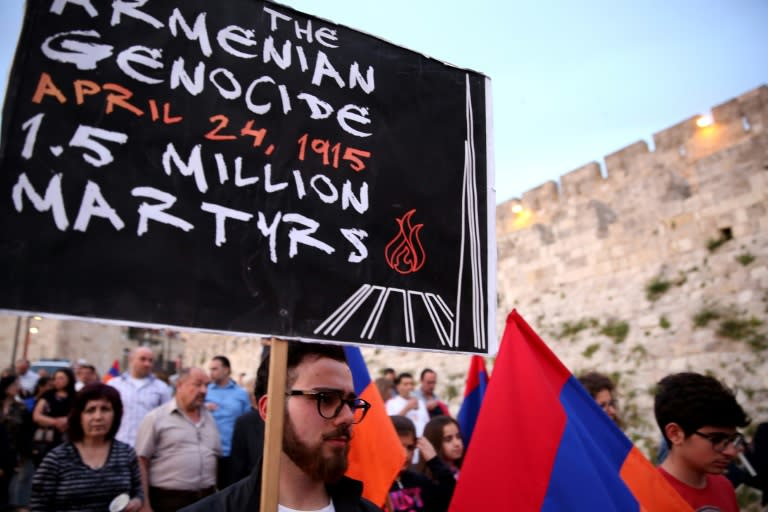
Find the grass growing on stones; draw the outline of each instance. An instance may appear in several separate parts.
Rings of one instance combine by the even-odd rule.
[[[646,297],[650,302],[654,302],[659,299],[662,295],[668,291],[672,284],[671,282],[664,279],[660,277],[656,277],[647,284],[645,289],[646,293]]]
[[[736,260],[743,266],[746,266],[752,263],[755,259],[755,258],[751,253],[747,252],[736,256]]]
[[[629,332],[629,325],[627,322],[614,319],[609,319],[605,326],[600,329],[600,333],[612,339],[617,344],[622,343],[626,338]]]

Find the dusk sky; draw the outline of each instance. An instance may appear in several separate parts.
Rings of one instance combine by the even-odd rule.
[[[492,106],[496,193],[497,202],[520,196],[524,192],[641,139],[651,143],[652,134],[768,82],[768,3],[764,0],[648,0],[644,2],[608,1],[522,1],[390,0],[384,3],[355,0],[284,0],[285,5],[379,37],[390,42],[461,67],[481,72],[492,79]],[[3,95],[23,15],[23,0],[0,1],[0,62]]]

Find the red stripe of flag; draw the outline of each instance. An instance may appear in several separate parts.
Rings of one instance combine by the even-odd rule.
[[[479,510],[572,511],[617,511],[681,512],[692,510],[607,416],[525,321],[514,310],[509,316],[494,370],[475,428],[472,444],[468,448],[450,507],[450,512],[467,512]]]

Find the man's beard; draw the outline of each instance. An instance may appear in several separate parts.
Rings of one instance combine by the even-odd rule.
[[[323,444],[313,448],[299,440],[290,417],[285,417],[285,430],[283,438],[283,452],[303,471],[314,480],[326,483],[333,483],[340,479],[346,471],[348,463],[349,444],[342,449],[334,450],[330,456],[323,456]],[[323,439],[340,437],[345,436],[350,439],[351,433],[349,425],[343,425],[331,433],[323,435]]]

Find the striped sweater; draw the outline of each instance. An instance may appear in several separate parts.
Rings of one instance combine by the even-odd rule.
[[[30,509],[35,512],[60,511],[83,512],[107,512],[110,501],[122,493],[127,493],[132,498],[136,497],[143,498],[138,460],[133,448],[114,439],[106,463],[100,468],[94,469],[84,464],[76,447],[72,443],[67,442],[53,449],[44,459],[34,475],[30,503]]]

